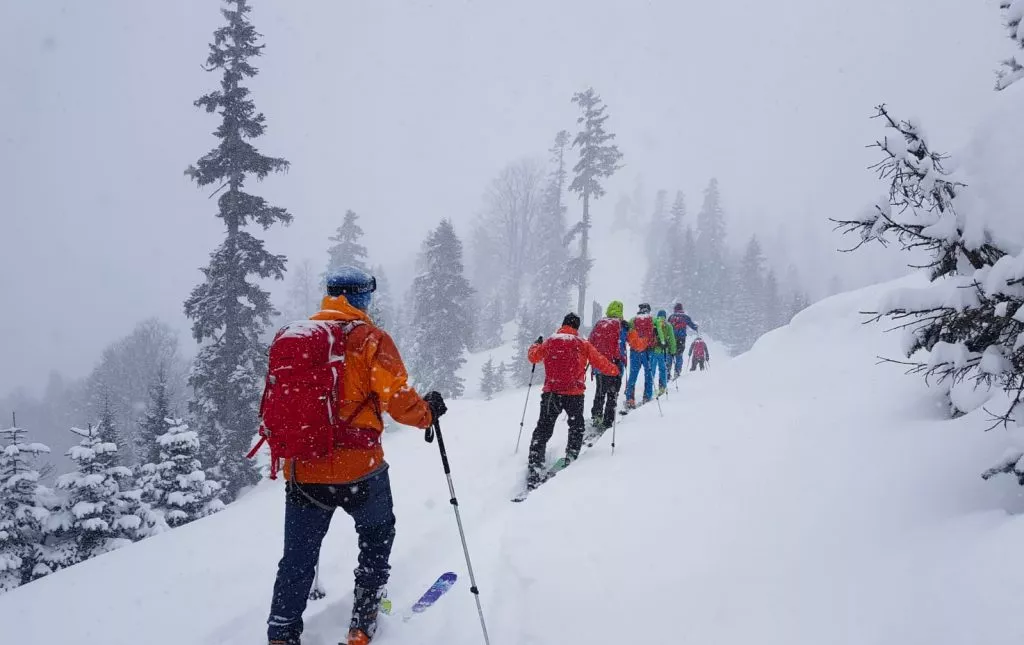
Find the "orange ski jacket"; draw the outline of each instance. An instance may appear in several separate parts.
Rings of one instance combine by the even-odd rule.
[[[354,327],[346,338],[346,359],[343,388],[344,398],[339,405],[339,417],[349,419],[354,427],[383,432],[382,412],[387,412],[397,423],[426,429],[432,422],[432,414],[428,405],[407,382],[407,372],[395,343],[386,332],[374,326],[366,314],[348,303],[344,296],[335,297],[327,296],[323,298],[321,311],[311,316],[312,320],[348,322],[359,321],[365,323]],[[295,478],[298,483],[346,483],[359,480],[384,466],[384,449],[379,443],[376,447],[364,450],[339,449],[327,458],[285,464],[283,470],[287,479]]]

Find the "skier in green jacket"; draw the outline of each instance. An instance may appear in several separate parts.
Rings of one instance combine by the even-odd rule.
[[[666,393],[668,376],[668,358],[676,354],[677,346],[674,328],[667,320],[667,312],[660,309],[654,322],[656,340],[653,350],[652,361],[653,365],[652,370],[658,378],[658,386],[657,397]]]

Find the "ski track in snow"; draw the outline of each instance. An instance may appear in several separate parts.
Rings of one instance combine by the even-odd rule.
[[[652,404],[618,421],[616,455],[610,454],[610,431],[577,462],[518,505],[508,501],[521,482],[529,436],[536,419],[540,387],[533,387],[520,454],[512,455],[525,389],[505,392],[491,401],[455,401],[442,426],[493,645],[679,643],[736,645],[907,644],[950,645],[1020,642],[1024,626],[1014,618],[1024,600],[1019,552],[1024,523],[1000,511],[1017,487],[1011,482],[984,482],[977,475],[1004,451],[1005,437],[982,433],[979,417],[943,421],[939,397],[915,377],[876,363],[878,355],[897,356],[898,339],[878,326],[864,326],[857,311],[870,309],[892,284],[836,296],[800,313],[791,326],[767,334],[751,352],[730,361],[716,346],[708,373],[688,373],[662,402],[664,418]],[[220,514],[82,564],[0,597],[0,621],[18,645],[97,641],[108,645],[249,645],[265,641],[265,621],[281,541],[282,485],[267,482]],[[375,645],[483,643],[438,449],[413,430],[385,435],[398,521],[389,594],[400,614],[445,570],[456,571],[460,580],[434,607],[407,622],[384,616]],[[304,644],[333,645],[344,637],[349,617],[355,544],[350,518],[339,512],[324,544],[321,577],[329,597],[309,604]],[[566,436],[563,417],[549,446],[549,461],[562,455]]]

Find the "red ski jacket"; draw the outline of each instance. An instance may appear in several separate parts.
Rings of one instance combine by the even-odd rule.
[[[614,376],[619,375],[619,369],[599,352],[593,345],[578,336],[578,331],[568,326],[563,326],[553,335],[540,344],[535,344],[528,349],[528,360],[535,364],[543,361],[546,375],[543,391],[563,395],[583,395],[585,391],[587,366],[591,363],[603,374]]]

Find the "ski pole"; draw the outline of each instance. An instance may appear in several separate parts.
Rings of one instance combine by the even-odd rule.
[[[616,437],[617,419],[618,414],[616,413],[613,417],[613,431],[611,443],[612,455],[614,455],[616,443],[615,442]]]
[[[470,592],[474,595],[483,634],[485,645],[490,645],[489,637],[482,608],[478,589],[469,553],[456,495],[451,475],[450,467],[439,423],[435,417],[433,424],[433,429],[436,434],[443,467],[451,497],[450,502],[453,508],[456,518],[471,584]],[[429,430],[425,437],[428,442],[432,439]]]
[[[658,406],[659,412],[659,416],[663,418],[663,414],[662,407],[660,401],[660,395],[655,397],[656,402]]]
[[[527,410],[529,397],[536,368],[536,362],[532,367],[525,401],[519,429],[519,433],[514,454],[517,454],[520,446],[525,420],[525,415]]]

